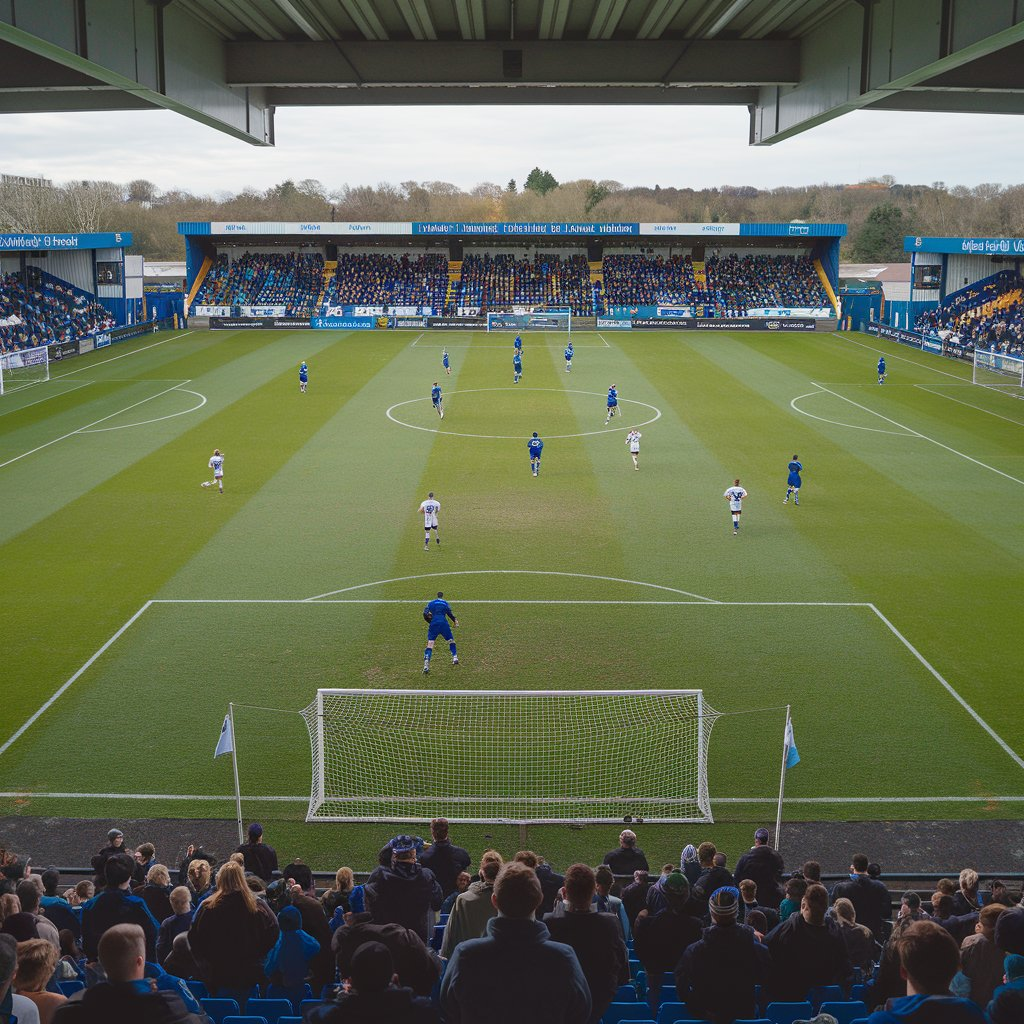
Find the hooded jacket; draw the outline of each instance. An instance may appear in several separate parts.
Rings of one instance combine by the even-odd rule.
[[[264,971],[273,983],[285,987],[294,988],[303,986],[309,970],[310,962],[320,950],[320,943],[302,929],[302,915],[295,906],[286,906],[278,915],[279,933],[275,944],[268,954],[264,963]]]
[[[443,892],[432,872],[416,862],[398,860],[391,866],[376,869],[365,887],[367,906],[374,922],[381,924],[388,923],[397,923],[415,931],[426,944],[428,940],[433,910],[438,910],[443,900]]]

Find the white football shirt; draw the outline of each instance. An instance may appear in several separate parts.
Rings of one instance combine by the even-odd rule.
[[[732,486],[725,491],[723,496],[729,499],[730,509],[733,511],[741,511],[742,503],[742,499],[747,496],[747,491],[740,486]]]
[[[221,455],[212,455],[209,461],[209,467],[213,469],[215,478],[223,476],[223,467],[224,457]]]
[[[421,503],[419,510],[424,513],[425,526],[434,527],[438,526],[437,513],[441,507],[440,502],[435,499],[427,499]]]
[[[642,435],[639,431],[630,431],[627,436],[627,443],[629,446],[631,452],[639,452],[640,448],[640,439]]]

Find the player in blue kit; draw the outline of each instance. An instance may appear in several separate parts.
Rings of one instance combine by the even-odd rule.
[[[523,349],[523,345],[521,337],[517,334],[514,340],[514,351],[521,355]]]
[[[801,474],[803,467],[795,453],[788,465],[787,493],[783,503],[788,503],[790,495],[794,495],[794,504],[799,506],[799,490],[802,485]]]
[[[457,666],[459,662],[452,630],[448,620],[457,628],[459,623],[447,601],[443,600],[443,592],[438,592],[437,597],[426,605],[423,611],[423,618],[428,624],[428,633],[423,671],[424,674],[429,674],[434,643],[439,635],[448,641],[450,651],[452,655],[452,664]]]
[[[608,389],[607,404],[607,414],[605,424],[606,426],[612,417],[616,414],[618,402],[617,393],[617,387],[613,385]]]
[[[300,393],[304,393],[307,391],[308,379],[308,368],[306,362],[302,361],[300,365],[299,372]]]
[[[884,357],[880,356],[877,367],[878,375],[878,384],[884,384],[886,377],[886,365]]]
[[[530,455],[531,470],[534,477],[539,476],[539,472],[541,461],[541,457],[544,443],[535,431],[528,443],[528,447]]]
[[[521,354],[517,351],[513,356],[514,383],[518,384],[522,376],[522,361]]]
[[[571,340],[567,345],[564,353],[566,364],[566,371],[567,373],[571,371],[574,349]]]
[[[449,355],[447,352],[446,347],[443,351],[442,359],[442,363],[445,370],[446,374],[450,375],[451,371]]]
[[[434,382],[431,392],[431,398],[433,406],[438,413],[441,419],[443,419],[444,411],[443,413],[442,391],[438,382]]]

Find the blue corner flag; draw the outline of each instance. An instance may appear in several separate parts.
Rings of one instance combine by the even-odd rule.
[[[226,753],[230,753],[234,751],[233,735],[230,714],[225,715],[225,716],[214,756],[216,758]]]
[[[787,770],[792,768],[801,761],[795,742],[792,723],[791,719],[788,719],[785,734],[785,766]]]

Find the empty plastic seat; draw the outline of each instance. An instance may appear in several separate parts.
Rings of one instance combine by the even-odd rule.
[[[769,1004],[764,1011],[764,1018],[775,1024],[791,1024],[798,1020],[807,1020],[815,1016],[811,1003],[806,1001],[798,1002],[774,1002]]]
[[[222,1024],[268,1024],[265,1018],[260,1016],[247,1015],[231,1015],[223,1018]]]
[[[818,1013],[828,1013],[835,1017],[839,1024],[850,1024],[857,1019],[869,1017],[868,1009],[865,1003],[859,1000],[850,1000],[848,1001],[828,1001],[821,1003]]]
[[[76,993],[83,990],[85,986],[84,982],[79,980],[64,980],[57,982],[57,986],[61,995],[69,998]]]
[[[861,1001],[867,1002],[867,998],[868,988],[867,984],[859,983],[852,986],[850,994],[850,999],[854,1001],[860,1000]]]
[[[440,950],[443,940],[446,925],[440,924],[434,926],[433,933],[430,941],[430,945],[435,951]]]
[[[614,1002],[609,1005],[601,1019],[603,1024],[621,1024],[649,1018],[644,1008],[635,1001],[631,1002]]]
[[[294,1011],[290,1000],[282,998],[250,998],[246,1007],[246,1014],[265,1017],[268,1024],[277,1024],[281,1016],[293,1015]]]
[[[657,1019],[657,1024],[672,1024],[679,1020],[690,1019],[691,1016],[685,1003],[677,1001],[664,1001],[659,1005]]]
[[[186,979],[186,985],[196,999],[201,1000],[209,998],[209,993],[207,988],[203,982],[197,979]]]
[[[846,997],[846,993],[842,987],[838,985],[825,985],[812,988],[808,991],[807,999],[811,1004],[816,1015],[819,1011],[819,1008],[823,1002],[837,1002],[844,1001]]]
[[[213,1020],[214,1024],[223,1024],[225,1017],[241,1015],[238,1004],[234,999],[210,998],[204,998],[199,1001],[205,1013]]]
[[[311,999],[307,1000],[303,1000],[298,1007],[300,1017],[304,1017],[307,1010],[308,1010],[312,1007],[321,1005],[323,1001],[316,999]]]
[[[637,996],[635,987],[631,984],[626,984],[619,987],[614,998],[613,1002],[637,1002]]]

